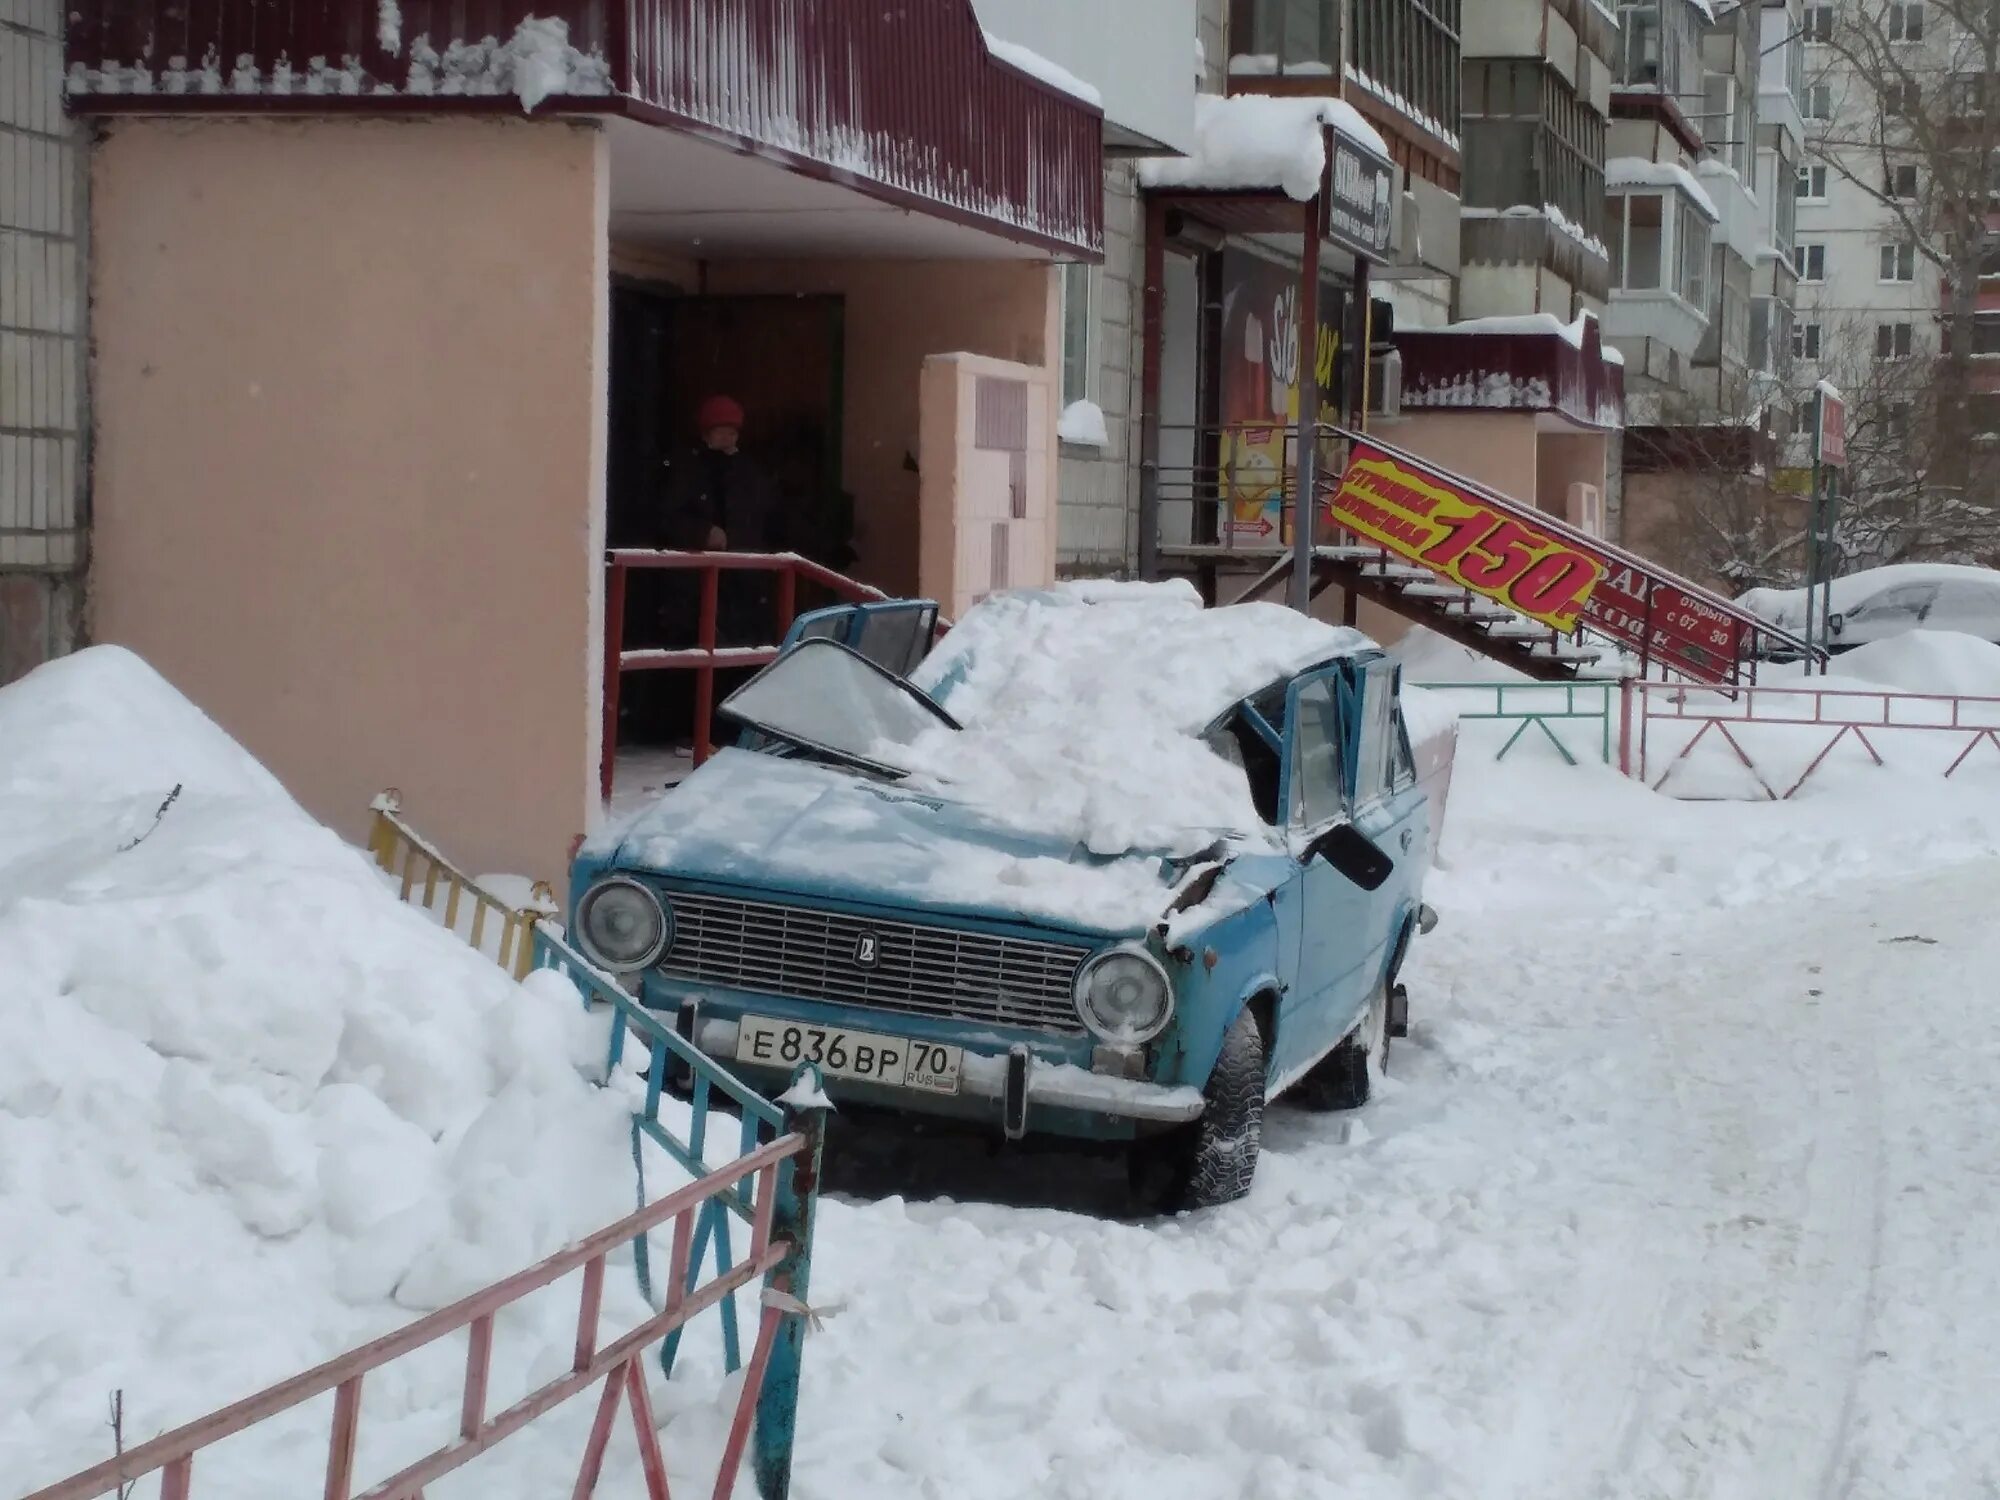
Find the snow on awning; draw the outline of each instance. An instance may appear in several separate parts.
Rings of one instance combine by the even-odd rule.
[[[1189,157],[1146,160],[1139,164],[1140,185],[1151,190],[1176,188],[1215,191],[1279,190],[1303,204],[1319,191],[1327,166],[1326,132],[1329,128],[1361,148],[1387,160],[1389,153],[1385,141],[1350,104],[1335,98],[1294,98],[1244,94],[1231,96],[1200,95],[1196,101],[1196,152]]]
[[[1408,409],[1466,409],[1554,413],[1584,427],[1606,430],[1624,426],[1623,358],[1602,344],[1598,320],[1585,313],[1567,325],[1550,313],[1473,319],[1441,330],[1399,331],[1395,341],[1403,363],[1403,405]]]

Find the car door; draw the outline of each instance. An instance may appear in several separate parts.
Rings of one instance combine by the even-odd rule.
[[[1872,596],[1845,613],[1834,615],[1831,631],[1835,647],[1850,647],[1898,635],[1917,628],[1923,623],[1936,597],[1937,585],[1932,582],[1899,586]]]
[[[1337,665],[1296,679],[1287,692],[1285,773],[1280,797],[1288,839],[1299,862],[1300,932],[1295,970],[1281,1004],[1274,1077],[1288,1082],[1340,1041],[1358,1017],[1368,984],[1363,973],[1374,898],[1321,858],[1303,855],[1312,840],[1351,816],[1347,763],[1350,755],[1343,667]]]
[[[1923,621],[1926,629],[1960,632],[1991,641],[2000,641],[2000,589],[1981,583],[1947,580],[1939,583],[1935,598]]]
[[[907,677],[924,660],[935,638],[939,607],[929,600],[891,600],[837,605],[798,615],[781,646],[786,649],[805,639],[830,639],[847,646],[895,675]]]
[[[1393,874],[1372,893],[1368,956],[1362,978],[1365,999],[1382,974],[1392,945],[1415,904],[1417,887],[1428,855],[1428,803],[1417,787],[1414,762],[1401,712],[1401,667],[1389,659],[1378,659],[1361,666],[1347,678],[1348,716],[1355,727],[1349,791],[1354,825],[1393,861]]]

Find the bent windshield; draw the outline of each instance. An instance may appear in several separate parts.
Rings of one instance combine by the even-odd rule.
[[[728,698],[720,712],[751,729],[802,748],[893,775],[900,775],[897,751],[939,724],[956,730],[958,724],[909,683],[876,666],[845,646],[825,639],[805,639]]]

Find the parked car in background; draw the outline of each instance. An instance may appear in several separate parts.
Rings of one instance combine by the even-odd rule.
[[[1897,564],[1856,572],[1834,580],[1830,586],[1831,612],[1826,618],[1825,645],[1835,653],[1917,629],[1953,631],[2000,643],[2000,570],[1951,564]],[[1806,589],[1749,589],[1738,601],[1743,607],[1798,636],[1805,634]]]
[[[1142,585],[1079,585],[993,597],[975,608],[908,677],[870,656],[872,638],[906,666],[915,602],[852,606],[804,618],[780,658],[723,705],[743,734],[640,816],[584,845],[571,874],[571,937],[700,1046],[763,1086],[782,1088],[799,1062],[817,1063],[837,1105],[955,1119],[1015,1138],[1037,1134],[1129,1143],[1135,1178],[1163,1207],[1219,1204],[1249,1189],[1266,1100],[1288,1089],[1310,1107],[1362,1105],[1406,1016],[1400,976],[1414,936],[1432,920],[1421,899],[1435,811],[1419,783],[1396,664],[1364,637],[1268,604],[1204,610],[1190,589]]]

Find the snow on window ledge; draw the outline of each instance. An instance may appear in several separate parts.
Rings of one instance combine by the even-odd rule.
[[[1066,445],[1104,450],[1110,443],[1105,415],[1097,404],[1088,400],[1077,400],[1065,407],[1059,419],[1057,433],[1060,442]]]

